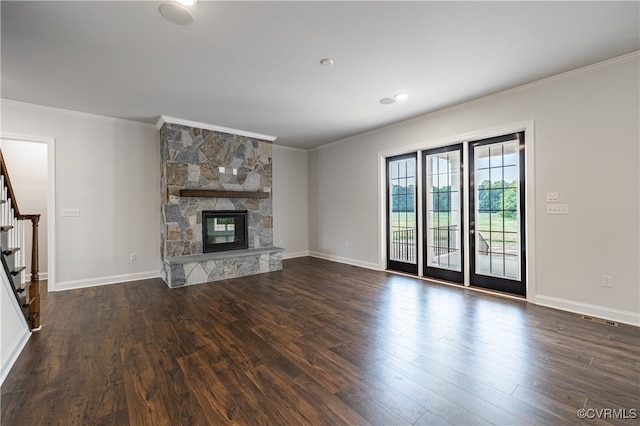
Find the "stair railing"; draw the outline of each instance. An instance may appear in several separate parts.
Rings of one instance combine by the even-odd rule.
[[[26,235],[26,222],[30,220],[32,231],[31,258],[31,269],[30,284],[28,288],[28,306],[23,306],[23,309],[29,308],[29,315],[27,319],[32,330],[40,328],[40,302],[39,279],[38,234],[39,214],[22,214],[19,210],[4,158],[0,149],[0,176],[1,198],[3,202],[0,207],[0,225],[10,227],[8,233],[9,247],[25,248]],[[20,256],[14,256],[15,264],[9,266],[17,268],[25,265],[25,251],[21,250]],[[25,271],[21,271],[21,282],[25,282]]]

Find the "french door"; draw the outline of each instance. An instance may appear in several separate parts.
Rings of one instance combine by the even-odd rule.
[[[463,266],[464,254],[462,237],[463,233],[462,212],[463,214],[462,144],[450,146],[423,151],[423,200],[424,204],[423,213],[423,222],[425,226],[423,250],[423,274],[427,276],[463,284]]]
[[[526,288],[525,201],[524,132],[510,134],[422,151],[420,155],[421,163],[417,164],[418,152],[387,158],[387,268],[418,275],[418,241],[421,241],[421,272],[423,276],[525,296]],[[416,203],[418,182],[421,188],[422,202],[418,210]],[[423,221],[419,229],[417,221],[418,213]]]
[[[526,285],[525,280],[525,223],[524,218],[525,206],[524,187],[525,183],[524,162],[524,132],[470,142],[469,147],[469,185],[470,191],[469,236],[470,259],[469,271],[470,285],[497,290],[525,296]]]
[[[416,177],[417,167],[417,153],[392,157],[387,159],[387,268],[393,270],[414,274],[418,274],[417,252],[418,254],[416,189],[417,181]]]

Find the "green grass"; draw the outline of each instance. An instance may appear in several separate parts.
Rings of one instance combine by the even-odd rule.
[[[415,228],[416,224],[415,213],[411,212],[393,212],[392,215],[392,227],[411,227]]]
[[[507,217],[503,218],[501,214],[497,213],[481,213],[479,216],[479,223],[477,224],[476,229],[489,230],[490,228],[494,230],[501,229],[504,225],[504,230],[513,232],[517,231],[517,219]],[[415,226],[415,213],[409,212],[394,212],[392,215],[392,226]],[[435,214],[439,219],[439,223],[448,223],[449,217],[449,212],[440,212]]]
[[[476,226],[476,230],[487,231],[491,230],[493,231],[518,232],[518,224],[516,218],[502,217],[502,215],[498,213],[480,213],[478,219],[478,223]]]
[[[498,213],[480,213],[478,219],[475,229],[479,231],[493,231],[518,232],[518,224],[515,218],[504,217]],[[392,215],[392,227],[416,227],[416,222],[415,213],[409,212],[394,212]],[[449,212],[440,212],[434,214],[434,219],[437,215],[440,224],[447,224],[449,220]]]

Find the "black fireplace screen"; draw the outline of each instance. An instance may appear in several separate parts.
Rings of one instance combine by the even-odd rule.
[[[227,250],[242,249],[248,248],[247,210],[242,211],[230,210],[228,211],[203,211],[202,216],[203,248],[203,252],[210,252]]]

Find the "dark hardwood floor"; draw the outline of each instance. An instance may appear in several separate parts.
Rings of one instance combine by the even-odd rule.
[[[584,321],[579,316],[512,300],[389,273],[373,271],[312,258],[285,260],[284,271],[171,290],[159,279],[53,293],[43,292],[43,330],[35,332],[1,388],[1,425],[173,425],[246,424],[373,425],[432,424],[480,425],[640,424],[640,330],[626,325],[615,327]]]

